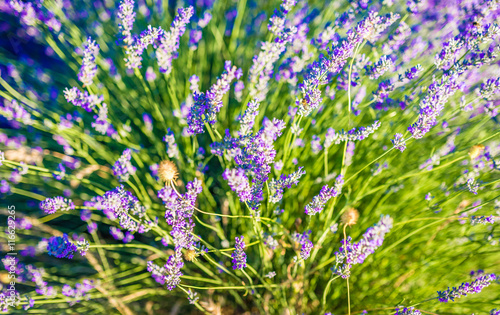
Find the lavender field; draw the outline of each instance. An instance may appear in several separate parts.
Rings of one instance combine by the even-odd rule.
[[[0,0],[0,228],[0,314],[116,314],[339,315],[364,314],[409,315],[437,314],[500,315],[500,0],[271,0],[118,0]]]

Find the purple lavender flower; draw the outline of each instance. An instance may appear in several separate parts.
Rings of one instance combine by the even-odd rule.
[[[397,312],[393,315],[421,315],[422,313],[418,310],[413,307],[409,307],[409,308],[406,307],[402,308],[398,308],[397,306],[396,311]]]
[[[311,202],[305,206],[305,213],[308,215],[314,215],[321,212],[324,208],[326,204],[332,197],[336,197],[340,195],[342,187],[344,183],[343,176],[339,175],[336,179],[335,183],[333,187],[329,188],[328,185],[323,186],[320,192],[317,196],[314,196],[312,202]]]
[[[375,121],[372,125],[365,127],[354,128],[348,131],[347,132],[343,130],[338,133],[334,130],[330,128],[327,132],[325,139],[325,146],[329,146],[333,143],[338,144],[344,141],[359,141],[363,140],[376,131],[381,125],[379,121]]]
[[[88,112],[93,111],[96,106],[100,106],[104,99],[103,95],[99,96],[95,95],[89,95],[88,91],[81,92],[77,87],[73,87],[70,89],[66,88],[64,91],[64,95],[67,101],[73,105],[84,109]]]
[[[97,66],[95,62],[95,58],[99,52],[99,45],[97,45],[95,41],[88,37],[87,41],[85,42],[84,47],[83,58],[82,65],[78,74],[78,78],[85,86],[89,86],[93,83],[93,79],[97,72]]]
[[[89,222],[87,226],[87,229],[89,233],[92,233],[96,231],[98,226],[96,222]]]
[[[377,40],[382,32],[396,20],[400,16],[392,13],[383,17],[379,16],[377,12],[370,12],[368,17],[360,22],[355,28],[348,30],[346,39],[342,40],[337,46],[328,50],[328,56],[320,55],[319,60],[315,62],[308,67],[308,72],[303,83],[299,84],[302,94],[302,98],[296,102],[299,107],[299,114],[304,116],[308,115],[319,106],[322,100],[321,92],[318,88],[319,85],[324,85],[327,83],[326,76],[330,73],[335,74],[342,70],[348,59],[353,56],[356,48],[364,39],[373,42]]]
[[[141,68],[142,56],[143,52],[147,49],[148,46],[153,45],[159,40],[160,36],[165,32],[160,28],[153,28],[150,24],[147,29],[142,32],[138,38],[134,38],[134,42],[132,46],[127,46],[126,51],[126,59],[125,57],[126,66],[130,69]]]
[[[153,130],[153,123],[152,119],[150,115],[146,113],[144,113],[142,117],[145,125],[146,130],[150,132]]]
[[[74,254],[77,250],[77,246],[70,241],[67,234],[64,234],[62,237],[58,236],[54,236],[50,238],[47,246],[48,254],[57,258],[64,258],[73,259]]]
[[[235,66],[231,66],[231,61],[225,61],[225,70],[221,76],[213,86],[205,93],[194,93],[195,102],[191,108],[188,117],[189,132],[193,134],[199,134],[204,132],[203,130],[204,122],[215,124],[216,120],[216,115],[220,110],[223,104],[222,99],[225,94],[229,91],[231,82],[235,79],[239,79],[243,72]]]
[[[484,225],[488,223],[493,224],[495,223],[495,217],[491,215],[489,216],[471,216],[471,225],[483,224]]]
[[[351,236],[341,241],[342,245],[336,253],[336,266],[332,270],[334,273],[339,275],[343,278],[348,278],[350,275],[350,270],[353,264],[362,264],[368,255],[374,253],[377,248],[381,246],[384,240],[385,236],[390,230],[392,228],[393,220],[390,216],[383,216],[382,214],[380,221],[372,227],[368,228],[358,243],[352,243]],[[347,253],[347,260],[346,257],[346,251]]]
[[[236,237],[235,239],[236,243],[235,244],[235,249],[231,255],[233,259],[232,261],[233,267],[234,270],[238,269],[242,269],[246,267],[246,263],[247,257],[246,253],[244,252],[245,248],[245,244],[243,235],[240,237]]]
[[[170,128],[167,129],[167,133],[162,140],[166,142],[167,152],[169,158],[174,158],[178,159],[179,157],[179,152],[177,144],[175,140],[174,134],[171,130]]]
[[[295,5],[296,1],[284,0],[281,7],[282,11],[275,11],[275,14],[271,17],[268,29],[278,37],[273,41],[263,42],[259,54],[254,56],[252,65],[249,71],[249,92],[251,97],[258,101],[263,101],[268,91],[268,83],[273,72],[275,62],[279,59],[281,55],[285,50],[288,43],[292,40],[293,36],[297,31],[296,27],[285,28],[286,19],[286,15],[291,8]]]
[[[500,309],[495,309],[497,308],[493,309],[490,311],[490,315],[500,315]]]
[[[120,19],[119,28],[121,34],[121,38],[124,44],[131,47],[134,41],[132,34],[132,30],[135,19],[136,14],[134,11],[134,0],[124,0],[120,2],[119,9],[118,18]]]
[[[113,226],[110,226],[109,231],[110,229],[110,234],[115,240],[119,240],[120,241],[124,239],[124,234],[121,229],[118,228]]]
[[[419,64],[405,71],[405,75],[406,79],[411,80],[415,79],[423,70],[423,67]]]
[[[311,146],[312,153],[315,154],[315,155],[319,153],[323,148],[321,144],[321,139],[317,135],[313,135],[312,137]]]
[[[255,122],[255,120],[259,112],[258,110],[259,110],[260,103],[255,100],[251,100],[248,104],[247,108],[241,118],[239,119],[240,123],[240,128],[239,135],[242,137],[249,135],[252,133]]]
[[[235,169],[226,169],[222,175],[223,178],[228,181],[228,185],[230,186],[232,190],[236,192],[241,202],[248,202],[251,198],[251,191],[248,178],[247,177],[244,170],[240,168]]]
[[[457,74],[446,75],[446,73],[440,81],[435,80],[429,87],[427,93],[420,102],[420,112],[418,120],[408,128],[408,129],[415,139],[421,139],[430,129],[433,126],[437,123],[437,118],[441,113],[449,97],[453,95],[457,91],[460,86],[457,81]]]
[[[113,167],[113,172],[114,174],[120,182],[125,182],[129,180],[130,175],[132,175],[136,172],[136,168],[131,164],[131,158],[132,150],[130,149],[125,149],[120,157],[115,163]]]
[[[123,185],[122,185],[112,190],[108,191],[102,196],[95,197],[90,201],[85,202],[84,205],[88,207],[94,207],[99,210],[103,210],[104,214],[111,220],[115,220],[118,218],[121,227],[132,232],[144,233],[150,230],[156,223],[145,219],[146,213],[146,208],[142,206],[136,197],[132,195],[132,193],[124,189]]]
[[[42,210],[47,214],[52,214],[58,211],[63,211],[74,210],[75,206],[72,200],[71,199],[67,199],[60,196],[59,196],[52,198],[48,198],[41,202],[40,203],[40,209]]]
[[[269,184],[269,189],[271,194],[269,197],[269,203],[276,203],[280,201],[283,197],[284,188],[291,188],[292,185],[297,185],[299,181],[300,177],[306,173],[302,166],[297,171],[287,176],[287,175],[282,174],[279,180],[274,179],[273,178]]]
[[[292,235],[292,239],[299,243],[301,245],[301,249],[300,254],[301,259],[306,260],[310,255],[311,251],[314,246],[313,242],[309,239],[311,232],[310,230],[301,234],[296,232]]]
[[[117,132],[109,121],[108,116],[108,109],[107,104],[103,103],[99,109],[98,114],[92,117],[96,120],[90,124],[95,130],[101,134],[105,134],[110,137],[114,139],[116,138],[117,134]]]
[[[494,96],[497,96],[500,91],[500,77],[494,79],[493,78],[489,79],[484,83],[482,83],[479,92],[479,96],[484,99],[487,100],[492,100]]]
[[[162,35],[160,39],[160,44],[156,52],[159,67],[161,72],[167,74],[171,73],[172,67],[172,60],[177,58],[177,51],[179,47],[179,43],[180,37],[185,33],[186,26],[194,12],[192,5],[187,8],[179,8],[178,13],[175,17],[172,23],[170,30]]]
[[[175,252],[168,260],[164,267],[160,267],[151,262],[148,262],[148,271],[152,273],[152,277],[158,282],[163,284],[167,283],[167,289],[172,290],[180,283],[182,274],[180,270],[184,264],[182,258],[182,249],[195,249],[194,228],[195,225],[191,218],[193,214],[197,195],[202,191],[201,182],[197,179],[186,185],[187,192],[179,196],[173,188],[169,186],[163,188],[158,192],[158,196],[164,203],[166,210],[165,215],[166,221],[172,228],[171,235],[172,235],[175,248]]]
[[[478,272],[478,273],[473,281],[469,283],[469,282],[462,283],[458,288],[454,287],[445,291],[438,291],[439,301],[445,303],[451,301],[453,302],[456,299],[469,294],[479,293],[483,288],[488,286],[497,279],[496,274],[486,274],[483,272]]]
[[[26,109],[13,98],[10,102],[6,98],[0,106],[0,115],[6,119],[10,121],[14,120],[22,123],[26,125],[32,125],[33,121],[30,114],[25,110]]]
[[[191,50],[196,50],[198,46],[198,42],[201,40],[202,36],[202,32],[201,28],[198,28],[190,30],[189,35],[189,41],[188,45]]]
[[[377,79],[385,73],[394,67],[394,63],[390,57],[388,56],[382,56],[380,60],[372,66],[365,66],[366,73],[369,77],[371,80]]]
[[[477,195],[479,188],[479,183],[477,183],[475,178],[473,177],[471,177],[467,179],[466,185],[468,190],[475,195]]]
[[[252,198],[250,202],[252,209],[257,210],[263,198],[263,185],[268,180],[268,176],[271,171],[271,165],[274,161],[276,154],[274,147],[274,142],[281,134],[286,124],[282,120],[275,119],[271,121],[266,118],[263,122],[264,127],[256,134],[248,139],[245,140],[246,145],[242,148],[241,153],[234,158],[237,165],[251,173],[253,175],[251,191],[252,189]]]
[[[435,57],[435,64],[437,69],[447,69],[455,63],[460,52],[464,47],[464,43],[459,36],[451,39],[443,44],[443,48]]]
[[[77,283],[73,289],[70,285],[65,284],[62,289],[61,293],[65,296],[69,298],[68,301],[69,305],[72,306],[77,303],[81,302],[83,300],[88,300],[91,296],[87,293],[96,287],[96,283],[92,280],[87,279],[83,279],[82,283]]]
[[[403,136],[404,135],[400,133],[396,133],[394,137],[391,141],[396,149],[400,150],[402,153],[406,148],[406,142]]]

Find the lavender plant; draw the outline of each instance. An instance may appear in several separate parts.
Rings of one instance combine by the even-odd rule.
[[[500,3],[496,0],[409,0],[145,1],[0,0],[0,224],[5,232],[1,235],[0,312],[15,314],[293,314],[497,314],[499,298],[500,144],[500,48]]]

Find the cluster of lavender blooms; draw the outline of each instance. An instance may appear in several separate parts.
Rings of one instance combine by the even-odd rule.
[[[396,149],[402,152],[406,149],[406,142],[402,133],[397,133],[394,135],[394,139],[390,139],[393,144],[395,149]]]
[[[332,143],[337,144],[347,141],[360,141],[366,139],[369,135],[374,133],[381,125],[379,121],[375,121],[372,125],[365,127],[354,128],[346,132],[346,131],[342,130],[338,132],[331,128],[329,128],[325,136],[325,147],[329,147]]]
[[[249,71],[249,96],[259,101],[263,101],[267,95],[268,89],[268,83],[271,78],[275,64],[285,50],[288,43],[290,43],[297,30],[294,26],[289,27],[285,27],[287,22],[286,17],[288,13],[296,4],[296,0],[285,0],[281,6],[281,10],[275,10],[274,15],[269,19],[268,29],[276,36],[275,40],[262,43],[261,51],[253,59],[253,63]]]
[[[69,306],[72,306],[84,300],[89,300],[91,297],[89,293],[92,290],[96,287],[96,283],[93,280],[85,279],[80,283],[76,283],[74,288],[67,284],[62,287],[62,294],[67,298]]]
[[[380,60],[372,66],[365,66],[366,72],[369,78],[373,80],[378,78],[391,69],[394,65],[394,63],[390,57],[386,56],[382,56]]]
[[[226,169],[222,175],[223,179],[227,181],[231,189],[236,192],[241,202],[246,202],[251,200],[251,193],[249,181],[248,177],[245,175],[245,171],[240,168],[236,169]]]
[[[172,60],[177,58],[177,51],[179,48],[179,40],[181,36],[185,33],[186,27],[188,23],[194,12],[193,6],[192,8],[191,6],[187,8],[179,8],[178,13],[175,17],[172,23],[171,28],[169,32],[164,32],[160,38],[160,44],[157,51],[158,64],[161,72],[167,74],[169,74],[172,70]]]
[[[177,50],[178,46],[175,39],[165,39],[165,37],[171,38],[171,36],[166,36],[164,30],[160,27],[153,27],[150,25],[139,35],[133,34],[132,31],[136,16],[134,9],[135,2],[132,0],[125,0],[120,3],[118,15],[119,20],[120,40],[125,47],[125,52],[126,56],[125,61],[128,69],[135,69],[141,67],[143,52],[151,45],[157,49],[158,62],[161,68],[166,66],[164,65],[173,59],[172,55]],[[184,32],[184,27],[182,24],[180,30],[175,28],[173,23],[171,31],[177,36],[181,36]],[[184,16],[184,8],[179,9],[180,15]],[[188,22],[193,9],[191,8],[186,11],[191,12],[187,18]],[[172,35],[170,31],[166,34]],[[182,32],[178,34],[181,30]]]
[[[393,315],[421,315],[422,313],[418,310],[413,307],[406,307],[402,308],[396,308],[396,313]]]
[[[269,183],[269,187],[271,194],[269,198],[269,202],[276,203],[280,201],[283,197],[284,187],[288,188],[288,189],[292,187],[292,185],[297,185],[301,176],[305,174],[305,169],[304,171],[302,166],[297,171],[289,175],[282,174],[278,180],[272,179]]]
[[[349,278],[351,271],[352,265],[357,264],[362,264],[365,260],[367,256],[375,252],[376,249],[381,246],[384,240],[385,236],[391,229],[393,224],[393,220],[389,215],[383,216],[382,214],[380,221],[372,227],[368,228],[366,232],[363,235],[361,240],[356,243],[352,243],[352,238],[350,237],[341,241],[342,246],[340,247],[338,252],[335,253],[336,257],[336,266],[332,268],[332,271],[343,278]]]
[[[235,249],[231,255],[232,259],[233,258],[232,262],[233,268],[234,270],[238,269],[242,269],[246,267],[247,257],[247,256],[244,250],[245,250],[245,246],[244,237],[242,236],[240,237],[236,237],[235,240]]]
[[[367,18],[359,22],[357,26],[348,30],[346,39],[341,40],[337,46],[327,50],[327,56],[320,55],[319,60],[308,66],[308,71],[306,76],[304,82],[299,85],[302,93],[302,98],[296,102],[299,107],[299,114],[306,116],[320,106],[322,100],[321,93],[318,87],[328,83],[327,78],[328,74],[336,74],[344,67],[350,57],[352,57],[359,46],[364,40],[375,42],[385,30],[399,18],[399,14],[389,14],[385,16],[379,16],[377,12],[371,11]]]
[[[319,194],[313,197],[313,199],[310,203],[305,206],[305,213],[311,216],[322,212],[326,204],[332,197],[336,197],[340,195],[342,191],[342,189],[344,182],[343,176],[339,175],[336,179],[333,187],[328,187],[328,185],[323,186]]]
[[[470,220],[471,225],[483,224],[484,225],[489,223],[490,224],[494,224],[495,222],[495,217],[492,215],[488,216],[471,216]]]
[[[155,264],[151,261],[148,261],[148,271],[152,273],[152,277],[160,284],[166,284],[167,290],[172,290],[180,283],[182,274],[181,270],[184,266],[184,262],[182,256],[182,250],[196,250],[196,244],[194,232],[195,223],[192,218],[194,211],[194,207],[197,196],[202,192],[202,183],[197,178],[186,185],[187,192],[181,195],[174,188],[170,186],[165,187],[158,191],[158,196],[163,202],[166,209],[165,216],[166,222],[172,227],[171,234],[175,248],[174,254],[169,257],[165,265],[161,267]]]
[[[458,207],[460,223],[493,224],[497,216],[467,216],[488,203],[489,188],[497,189],[500,146],[483,146],[465,160],[461,154],[470,134],[484,135],[497,125],[500,85],[498,76],[499,6],[498,0],[481,0],[448,5],[446,1],[409,0],[402,9],[390,1],[352,0],[345,11],[340,3],[322,11],[320,5],[294,0],[283,0],[274,13],[259,12],[262,3],[187,1],[186,7],[170,7],[170,3],[121,0],[113,13],[109,3],[94,2],[94,10],[82,13],[70,2],[0,0],[0,14],[13,13],[23,25],[16,36],[48,44],[44,52],[50,60],[60,58],[76,73],[56,77],[24,53],[0,67],[0,124],[7,134],[0,133],[0,166],[9,171],[0,182],[0,197],[18,195],[43,201],[28,201],[28,208],[40,208],[46,215],[27,236],[47,232],[53,218],[63,219],[80,209],[81,229],[91,234],[95,246],[81,236],[59,233],[19,252],[31,260],[42,252],[59,259],[70,259],[97,247],[105,274],[140,263],[157,283],[186,294],[189,303],[204,311],[230,308],[235,313],[250,299],[263,313],[285,300],[287,309],[319,311],[306,289],[328,283],[320,270],[336,259],[332,272],[358,286],[351,276],[352,265],[361,264],[382,245],[394,222],[388,214],[367,230],[356,244],[350,236],[342,240],[337,252],[332,240],[340,238],[337,204],[361,208],[360,226],[379,213],[381,200],[399,207],[393,218],[420,225],[415,208],[432,204],[421,199],[442,167],[450,160],[450,173],[458,169],[451,185],[445,177],[424,200],[443,197],[446,212],[452,199],[466,190],[469,198],[482,197],[471,205],[476,208],[464,211],[469,201]],[[18,282],[34,286],[36,293],[56,304],[58,295],[71,306],[91,300],[91,289],[107,290],[88,278],[69,282],[58,291],[44,280],[44,270],[7,256],[3,261],[9,275],[14,267]],[[478,272],[470,283],[436,293],[442,303],[480,291],[496,280],[496,275]],[[277,301],[261,301],[268,284],[252,286],[253,277],[287,288]],[[108,277],[105,285],[129,295],[122,301],[133,302],[138,285]],[[408,178],[398,174],[414,166],[417,176],[425,172],[429,184],[394,183]],[[194,291],[206,281],[221,291],[221,299],[212,300]],[[222,295],[237,286],[251,293],[242,304]],[[40,300],[14,291],[14,296],[26,312]],[[107,20],[112,20],[119,36],[115,46],[109,41]],[[122,313],[130,313],[128,307],[102,293],[98,299],[107,299]],[[45,92],[31,86],[26,65],[31,68]],[[423,313],[412,307],[397,307],[395,315]],[[31,229],[30,219],[16,219],[16,229]],[[300,278],[301,299],[289,299],[287,291],[295,292]],[[0,293],[0,309],[8,313],[5,290]],[[79,29],[81,21],[97,17],[88,28]],[[411,149],[409,139],[420,139],[420,150]],[[44,105],[56,103],[63,95],[67,102],[55,108]],[[409,185],[421,204],[411,205],[412,200]],[[292,198],[284,198],[285,191],[295,185]],[[240,274],[245,274],[252,285],[241,284]],[[409,158],[400,164],[397,149]],[[90,252],[84,262],[96,267]],[[255,32],[267,28],[267,39]],[[69,228],[55,224],[54,228],[65,232]],[[244,239],[259,239],[248,247]],[[141,274],[131,279],[143,285]],[[8,24],[0,20],[0,34]],[[34,189],[24,189],[33,178]],[[105,237],[106,246],[99,245],[99,237]],[[71,83],[63,92],[60,82]],[[497,237],[493,228],[487,240]],[[164,223],[156,218],[165,211]],[[83,41],[83,47],[67,49]],[[69,108],[75,113],[59,114]],[[62,58],[67,50],[72,58]],[[58,195],[43,200],[42,195]],[[123,249],[112,253],[113,246]]]
[[[47,246],[47,250],[49,255],[58,258],[64,258],[71,259],[74,257],[74,253],[78,251],[83,257],[88,250],[89,246],[88,241],[82,240],[78,240],[77,244],[75,245],[72,240],[71,241],[66,233],[62,236],[54,236],[49,239]]]
[[[445,291],[438,291],[439,301],[445,303],[451,301],[452,302],[461,297],[466,296],[469,294],[479,293],[483,288],[488,286],[498,278],[495,274],[487,274],[480,270],[476,272],[470,272],[474,279],[471,283],[467,282],[463,283],[458,287],[449,288]]]
[[[232,181],[231,188],[238,192],[241,202],[248,202],[252,209],[257,210],[263,198],[263,189],[264,183],[268,180],[271,169],[271,165],[274,161],[276,154],[274,147],[274,142],[281,135],[282,131],[285,127],[285,123],[277,119],[270,120],[265,118],[263,122],[263,127],[257,133],[233,138],[228,132],[222,142],[218,142],[211,145],[212,153],[221,156],[225,150],[229,150],[239,149],[239,153],[234,156],[234,162],[242,169],[246,171],[244,175],[240,170],[239,174],[235,173],[237,177],[232,177]],[[250,200],[247,199],[248,195],[240,189],[247,189],[245,182],[250,174],[252,176],[250,190]],[[227,173],[226,177],[229,178]],[[244,200],[241,199],[242,195]]]
[[[81,91],[76,87],[71,87],[73,88],[64,90],[64,95],[67,101],[73,105],[82,108],[88,112],[92,112],[96,107],[100,107],[104,100],[104,96],[91,95],[86,91]]]
[[[125,182],[129,180],[130,176],[134,174],[136,172],[136,168],[131,164],[132,153],[132,149],[125,149],[120,157],[115,163],[113,167],[113,172],[114,174],[120,182]]]
[[[74,210],[75,206],[72,200],[70,199],[65,198],[61,196],[59,196],[52,198],[48,198],[41,202],[40,203],[40,209],[44,211],[47,214],[53,214],[57,212],[58,211],[65,211]]]
[[[0,103],[0,114],[6,119],[10,121],[18,121],[26,125],[32,125],[33,121],[31,116],[27,110],[18,102],[14,99],[9,102],[7,99],[3,99],[3,103]]]
[[[147,216],[146,211],[146,207],[142,205],[137,198],[129,191],[125,189],[123,185],[121,185],[116,188],[107,192],[102,196],[98,196],[94,197],[89,201],[84,202],[84,206],[90,208],[94,208],[98,210],[102,210],[109,220],[114,220],[118,219],[121,227],[131,232],[146,233],[157,224],[157,221],[151,221]]]
[[[168,133],[164,136],[163,141],[165,141],[167,154],[169,158],[173,158],[178,159],[179,157],[179,150],[177,144],[175,140],[174,133],[168,127],[167,132]]]
[[[314,246],[313,242],[310,240],[310,236],[312,232],[313,231],[309,230],[302,233],[300,233],[296,232],[292,234],[292,239],[296,242],[301,245],[300,252],[300,258],[304,260],[305,260],[310,257],[311,251]],[[293,259],[297,260],[297,257]]]
[[[88,86],[92,84],[93,80],[97,73],[97,66],[95,62],[95,59],[99,51],[99,47],[92,38],[89,37],[84,45],[84,55],[81,68],[78,74],[78,79],[85,85],[83,86]]]
[[[225,70],[221,76],[213,86],[205,93],[194,93],[194,103],[190,110],[188,117],[189,132],[193,134],[199,134],[204,132],[203,129],[204,123],[215,124],[216,120],[216,115],[220,110],[223,105],[222,99],[225,94],[229,91],[231,82],[235,79],[239,79],[242,75],[242,70],[235,66],[231,66],[231,61],[226,61],[224,68]]]

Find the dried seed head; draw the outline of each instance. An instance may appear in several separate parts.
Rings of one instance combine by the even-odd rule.
[[[196,257],[196,253],[195,250],[190,249],[188,250],[184,253],[184,256],[185,260],[189,261],[193,261]]]
[[[160,179],[167,183],[169,183],[176,180],[178,176],[178,171],[176,166],[173,162],[166,160],[165,160],[160,163],[158,171],[158,176],[159,174]]]
[[[471,159],[473,160],[477,158],[483,152],[485,148],[484,145],[480,144],[472,146],[468,153]]]
[[[341,219],[341,221],[344,225],[351,226],[356,224],[359,217],[359,211],[353,208],[349,208],[342,216]]]

